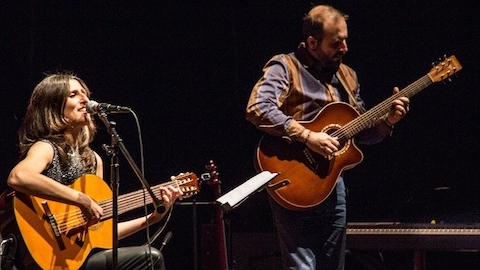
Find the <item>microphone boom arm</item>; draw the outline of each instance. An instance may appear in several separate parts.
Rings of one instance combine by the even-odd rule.
[[[111,136],[113,146],[117,146],[120,150],[132,168],[135,174],[142,185],[147,191],[151,197],[155,210],[159,213],[164,213],[166,209],[165,206],[162,205],[161,200],[156,197],[150,186],[144,177],[139,168],[124,145],[123,141],[118,134],[115,129],[115,124],[107,120],[107,112],[102,112],[98,114],[98,115],[107,128],[108,131]]]

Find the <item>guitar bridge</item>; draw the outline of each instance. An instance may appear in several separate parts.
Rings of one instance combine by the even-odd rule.
[[[41,204],[44,209],[45,213],[45,217],[47,221],[50,225],[50,227],[54,235],[60,250],[65,250],[66,248],[61,238],[61,232],[56,221],[55,217],[51,212],[49,207],[46,201],[43,201]]]

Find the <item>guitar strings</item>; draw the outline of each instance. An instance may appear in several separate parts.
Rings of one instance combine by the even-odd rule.
[[[369,125],[372,125],[378,115],[386,114],[390,107],[392,101],[402,96],[411,97],[433,83],[433,79],[429,75],[433,72],[433,68],[432,71],[419,79],[394,95],[384,101],[365,113],[359,116],[359,121],[352,121],[340,129],[332,133],[332,135],[338,137],[340,141],[345,141],[349,139]],[[441,81],[451,77],[450,73],[455,74],[457,70],[457,67],[451,67],[451,59],[445,59],[445,61],[435,66],[437,74],[444,72],[438,80]]]
[[[85,226],[87,222],[81,210],[78,208],[72,211],[54,214],[60,232],[63,233],[69,230]],[[143,189],[119,196],[118,202],[119,210],[120,208],[119,215],[144,205],[142,197],[147,190]],[[178,189],[180,186],[180,180],[188,182],[193,180],[189,177],[185,179],[185,175],[182,175],[182,179],[159,184],[153,187],[152,190],[156,196],[161,195],[160,188],[165,186],[172,185],[176,186]],[[105,214],[100,220],[104,220],[112,217],[113,211],[113,199],[102,201],[98,203],[104,210]],[[149,196],[147,196],[147,204],[153,203],[153,199]]]
[[[363,114],[359,115],[355,120],[351,121],[339,129],[333,132],[330,136],[337,137],[339,141],[343,142],[351,138],[359,132],[365,128],[373,124],[373,122],[377,120],[376,116],[386,114],[390,108],[393,101],[398,98],[403,96],[410,97],[417,93],[431,84],[432,82],[430,78],[427,74],[397,93],[391,96],[368,111]]]
[[[76,210],[59,214],[59,216],[63,216],[69,218],[67,222],[61,223],[58,224],[61,232],[80,227],[85,226],[87,223],[85,217],[80,209],[76,209]],[[146,191],[144,190],[141,190],[120,196],[118,202],[119,209],[123,211],[119,211],[119,215],[129,210],[123,210],[124,206],[128,206],[132,208],[136,208],[139,206],[143,205],[143,200],[139,205],[139,199],[141,199]],[[98,203],[104,210],[104,216],[100,219],[103,220],[112,217],[113,213],[113,201],[112,199],[104,201]],[[151,203],[152,199],[148,196],[147,203]],[[152,187],[157,188],[158,186]],[[62,218],[59,218],[60,221]]]
[[[128,211],[130,209],[124,209],[124,206],[128,206],[132,209],[136,208],[143,205],[143,199],[139,204],[139,202],[146,190],[139,190],[134,192],[133,192],[120,196],[118,202],[119,209],[121,209],[118,214],[122,214]],[[60,224],[59,225],[61,232],[68,230],[66,229],[81,227],[86,225],[87,223],[83,214],[80,209],[76,209],[75,211],[63,213],[64,216],[69,216],[70,212],[74,214],[69,217],[73,218],[70,221]],[[113,213],[113,200],[110,199],[105,201],[99,202],[99,204],[104,210],[105,215],[100,219],[103,220],[112,217]],[[152,188],[152,190],[156,189],[160,186],[164,186],[172,183],[165,183],[156,186]],[[147,203],[151,203],[152,201],[151,197],[148,196]]]

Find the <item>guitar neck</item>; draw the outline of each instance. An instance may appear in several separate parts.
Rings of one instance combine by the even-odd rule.
[[[386,114],[390,109],[393,101],[401,97],[406,97],[410,98],[432,84],[432,81],[429,75],[427,74],[390,97],[366,112],[362,114],[347,124],[337,131],[339,135],[344,135],[347,139],[351,138],[357,134],[361,131],[367,128],[372,126],[378,119]]]
[[[145,190],[141,189],[143,190],[139,190],[125,194],[119,196],[117,202],[119,215],[146,205],[152,204],[153,200],[149,193]],[[105,210],[104,214],[100,220],[105,220],[113,217],[113,199],[109,199],[101,202],[98,204]],[[164,186],[173,185],[178,186],[177,181],[169,181],[171,182],[164,183],[151,187],[152,191],[155,195],[155,196],[161,200],[161,194],[160,187]]]

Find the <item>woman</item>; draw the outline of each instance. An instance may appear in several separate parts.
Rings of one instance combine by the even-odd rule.
[[[105,212],[90,196],[70,187],[79,177],[88,174],[93,174],[103,179],[103,165],[101,157],[89,147],[94,137],[96,130],[92,117],[86,110],[86,105],[90,97],[90,92],[83,80],[71,74],[65,72],[46,76],[35,88],[32,94],[23,123],[19,132],[21,158],[19,163],[13,168],[8,178],[8,185],[19,192],[79,207],[84,216],[88,226],[96,224]],[[152,262],[155,269],[164,269],[164,263],[161,253],[154,248],[136,247],[118,248],[118,269],[131,269],[127,262],[139,269],[152,269]],[[118,239],[122,239],[162,220],[176,199],[183,194],[177,187],[162,187],[162,201],[167,210],[162,214],[154,212],[148,216],[118,223]],[[82,268],[91,269],[106,269],[108,264],[111,269],[111,250],[103,250],[94,254],[83,263]],[[17,253],[16,262],[22,261],[23,266],[16,267],[30,269],[38,266],[26,255]]]

